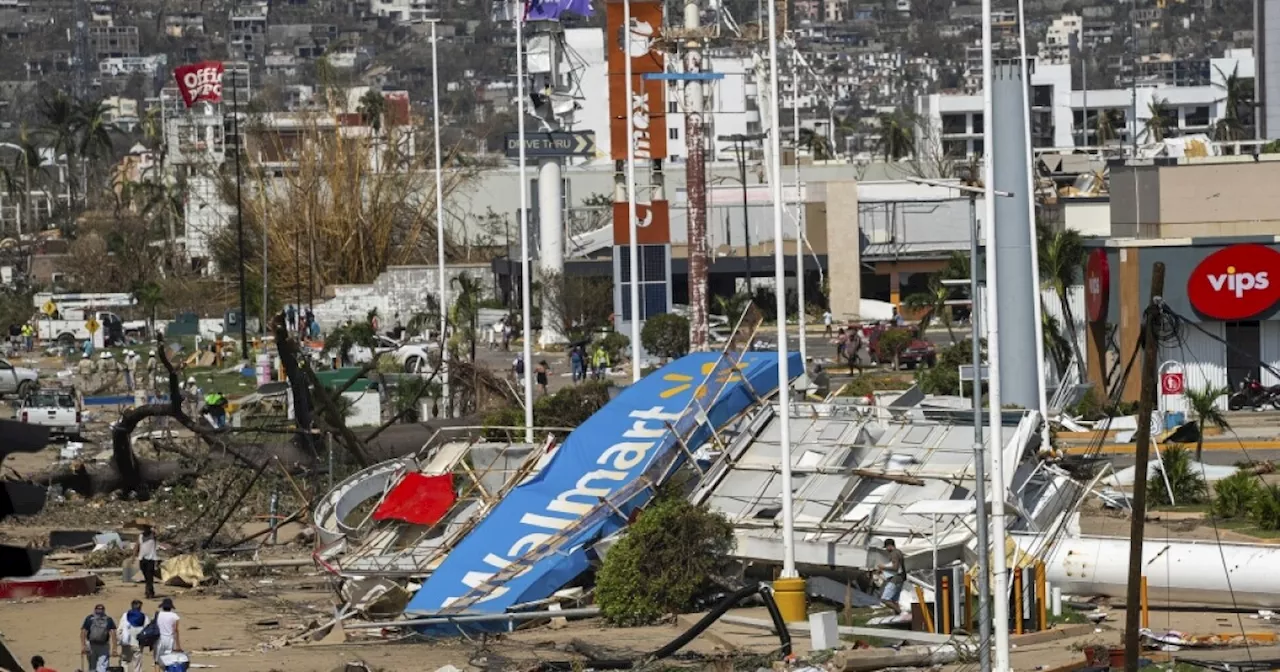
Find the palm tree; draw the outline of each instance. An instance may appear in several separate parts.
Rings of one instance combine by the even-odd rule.
[[[1223,387],[1207,387],[1199,389],[1187,389],[1186,393],[1187,403],[1197,422],[1198,434],[1195,456],[1196,460],[1200,462],[1203,448],[1203,434],[1206,426],[1213,426],[1225,430],[1230,430],[1230,425],[1223,412],[1217,405],[1217,401],[1220,397],[1230,395],[1230,389]]]
[[[381,130],[386,107],[385,99],[380,91],[370,88],[358,101],[357,111],[361,118],[362,123],[370,127],[376,136]]]
[[[479,304],[483,291],[483,287],[480,281],[464,272],[452,279],[450,284],[457,288],[456,298],[454,304],[454,324],[465,323],[465,333],[468,341],[471,361],[475,362],[477,347]]]
[[[87,200],[90,166],[96,160],[111,160],[114,149],[112,134],[113,129],[105,120],[111,110],[101,99],[84,101],[76,109],[76,150],[81,160],[82,187],[83,195]]]
[[[1076,361],[1082,381],[1086,378],[1085,361],[1075,334],[1075,319],[1068,298],[1068,290],[1079,282],[1081,270],[1085,264],[1086,254],[1079,231],[1064,228],[1050,234],[1045,226],[1038,226],[1038,254],[1040,282],[1054,291],[1067,324],[1061,325],[1068,335],[1070,350]],[[1060,368],[1060,372],[1066,374],[1065,368]]]
[[[1149,142],[1158,143],[1167,137],[1171,129],[1171,125],[1166,101],[1154,97],[1148,104],[1149,117],[1144,123],[1142,134]]]
[[[1125,124],[1122,111],[1112,108],[1108,108],[1097,114],[1095,122],[1096,126],[1096,141],[1101,146],[1117,139],[1117,129],[1122,128]]]
[[[816,132],[811,128],[801,128],[798,140],[798,147],[807,148],[812,154],[814,159],[819,161],[830,159],[832,154],[828,138],[824,135]]]
[[[713,297],[715,312],[725,317],[729,320],[731,327],[740,318],[752,301],[751,295],[744,292],[740,292],[732,296],[728,297],[717,295]]]
[[[903,112],[885,113],[879,116],[879,126],[880,136],[878,148],[885,158],[886,162],[897,160],[913,154],[915,142],[912,124]]]
[[[1236,141],[1251,136],[1248,128],[1252,123],[1254,105],[1254,93],[1252,79],[1246,80],[1238,76],[1238,63],[1228,76],[1219,66],[1214,66],[1222,78],[1225,97],[1216,102],[1224,102],[1224,114],[1214,126],[1213,135],[1215,140],[1226,142]]]
[[[947,330],[952,344],[956,343],[949,307],[946,302],[951,298],[948,288],[942,284],[939,275],[934,275],[929,281],[926,291],[909,295],[905,297],[902,303],[904,307],[917,311],[924,311],[919,322],[919,326],[922,336],[935,316],[939,317]]]
[[[135,300],[144,308],[149,319],[149,334],[156,334],[156,323],[158,308],[163,304],[165,297],[163,289],[157,282],[149,281],[135,287],[133,292]]]
[[[1060,322],[1054,315],[1042,310],[1041,315],[1042,337],[1043,349],[1053,360],[1055,367],[1060,374],[1065,374],[1070,364],[1072,353],[1071,341],[1063,335]]]

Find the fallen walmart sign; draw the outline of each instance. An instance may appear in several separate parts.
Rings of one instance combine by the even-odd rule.
[[[678,434],[692,451],[707,438],[713,426],[717,428],[777,387],[777,355],[747,352],[736,365],[714,353],[701,353],[679,359],[629,387],[571,433],[536,477],[513,489],[456,547],[425,582],[405,610],[413,616],[448,613],[501,613],[513,605],[546,598],[588,568],[587,546],[626,525],[628,516],[648,501],[652,491],[636,485],[637,479],[652,467],[667,464],[683,455],[677,446]],[[440,634],[456,634],[461,624],[423,630]],[[798,354],[789,361],[792,372],[801,370]],[[486,629],[482,624],[468,623],[468,629]],[[600,505],[607,498],[611,506]]]

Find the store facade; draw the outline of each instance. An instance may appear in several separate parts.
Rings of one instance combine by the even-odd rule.
[[[1266,385],[1280,384],[1272,370],[1280,368],[1280,236],[1250,236],[1177,239],[1117,239],[1090,241],[1084,277],[1086,355],[1089,380],[1099,389],[1109,389],[1124,378],[1123,399],[1136,400],[1139,395],[1139,365],[1136,361],[1127,379],[1122,375],[1139,342],[1142,313],[1150,301],[1153,266],[1160,261],[1166,266],[1163,299],[1169,308],[1193,324],[1181,329],[1181,344],[1162,344],[1159,355],[1162,407],[1170,411],[1186,411],[1185,391],[1218,387],[1236,389],[1246,376],[1253,376]],[[1218,403],[1225,408],[1225,395]]]

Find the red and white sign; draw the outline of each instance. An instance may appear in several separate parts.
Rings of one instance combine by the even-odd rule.
[[[222,87],[225,68],[223,63],[219,61],[206,61],[198,63],[176,67],[174,73],[177,84],[185,105],[189,108],[197,102],[204,101],[212,103],[218,103],[222,101]]]
[[[1108,312],[1110,271],[1106,251],[1102,249],[1093,249],[1087,259],[1085,277],[1086,310],[1088,322],[1097,322],[1105,320]]]
[[[1160,380],[1162,393],[1167,396],[1180,395],[1184,393],[1185,387],[1185,377],[1183,372],[1168,372],[1162,374]]]
[[[1193,308],[1202,315],[1220,320],[1240,320],[1254,317],[1270,309],[1280,301],[1280,277],[1275,276],[1280,270],[1280,251],[1258,244],[1241,244],[1224,248],[1209,255],[1191,272],[1187,288],[1188,298]]]

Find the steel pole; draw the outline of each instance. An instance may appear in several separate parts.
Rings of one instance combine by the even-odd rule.
[[[441,377],[442,381],[441,393],[445,409],[443,413],[444,417],[452,417],[446,342],[448,307],[446,273],[442,157],[440,122],[437,25],[438,21],[432,19],[431,24],[433,134],[434,150],[435,188],[435,210],[437,245],[438,302],[440,313],[439,330],[440,335]]]
[[[989,644],[991,640],[990,589],[990,545],[988,537],[987,489],[982,422],[981,347],[977,323],[979,304],[979,231],[977,221],[976,195],[969,193],[970,237],[970,284],[971,306],[970,321],[973,374],[974,469],[977,530],[978,565],[979,571],[978,588],[980,643],[978,649],[981,672],[991,672],[991,654]]]
[[[238,264],[238,276],[240,288],[240,317],[241,355],[243,359],[248,359],[249,353],[247,335],[247,301],[245,245],[242,204],[242,186],[241,151],[242,139],[239,132],[238,111],[238,79],[233,75],[232,80],[233,112],[233,133],[236,137],[235,152],[237,232],[239,257]]]
[[[770,113],[774,128],[769,134],[772,152],[771,167],[773,218],[775,243],[774,247],[776,308],[779,321],[777,340],[778,394],[780,407],[781,491],[781,514],[783,521],[783,564],[781,579],[798,578],[795,555],[792,480],[792,466],[790,428],[790,377],[788,367],[788,350],[785,323],[785,256],[781,243],[783,235],[783,201],[780,152],[781,145],[778,127],[779,111],[779,83],[777,43],[777,2],[768,2],[769,47]]]
[[[633,64],[630,50],[632,34],[630,0],[623,0],[624,17],[623,36],[624,75],[626,79],[627,105],[625,114],[627,146],[626,155],[626,184],[628,211],[628,237],[629,299],[631,312],[630,333],[632,360],[632,380],[637,383],[641,377],[641,309],[639,285],[640,279],[640,263],[639,259],[637,209],[636,201],[634,99],[633,88]]]
[[[806,310],[804,260],[804,206],[801,194],[800,170],[798,158],[800,146],[799,139],[800,124],[799,119],[798,87],[799,81],[798,72],[798,45],[794,45],[792,50],[791,67],[793,95],[793,178],[795,193],[795,205],[796,245],[795,253],[798,309],[798,346],[804,371],[808,372],[808,363],[806,329]]]
[[[736,145],[740,176],[740,182],[742,197],[742,212],[744,220],[744,231],[746,279],[747,292],[750,297],[754,297],[752,277],[751,250],[751,240],[749,224],[748,192],[746,181],[746,152],[745,139],[739,137]]]
[[[984,182],[984,217],[986,252],[990,259],[986,266],[986,296],[987,310],[984,315],[988,344],[988,373],[990,439],[994,504],[991,512],[994,571],[994,621],[995,671],[1010,672],[1009,629],[1009,608],[1007,598],[1006,522],[1004,512],[1005,492],[1003,462],[1003,440],[1001,402],[998,302],[998,265],[995,261],[996,239],[994,166],[993,162],[994,132],[993,116],[994,100],[993,92],[992,13],[992,0],[982,0],[982,29],[984,137],[983,156]]]
[[[522,341],[525,431],[525,443],[533,443],[533,381],[531,312],[528,209],[528,185],[526,172],[525,121],[526,112],[523,37],[523,15],[516,16],[517,82],[519,191],[521,207],[520,215],[522,295]]]

